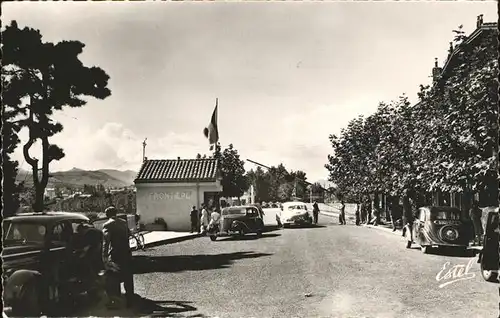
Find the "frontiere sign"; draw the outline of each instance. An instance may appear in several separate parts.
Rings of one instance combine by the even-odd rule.
[[[149,199],[152,200],[156,201],[163,200],[183,200],[190,199],[192,195],[192,191],[183,191],[179,192],[162,192],[150,193],[149,195]]]

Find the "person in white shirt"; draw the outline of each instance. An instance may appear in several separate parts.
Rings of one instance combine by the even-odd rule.
[[[205,233],[209,225],[209,215],[206,207],[205,204],[202,204],[201,222],[201,232],[204,233]]]
[[[209,227],[214,224],[218,224],[220,220],[221,215],[216,211],[218,210],[214,210],[211,214]]]

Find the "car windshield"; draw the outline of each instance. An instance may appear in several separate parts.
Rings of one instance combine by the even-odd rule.
[[[434,214],[434,219],[437,220],[460,220],[460,212],[458,211],[436,211],[432,214]]]
[[[305,205],[292,205],[287,208],[290,210],[307,210],[307,206]]]
[[[9,246],[23,244],[43,244],[45,239],[46,229],[45,225],[40,224],[36,223],[20,222],[15,222],[13,223],[9,221],[4,223],[4,245]]]

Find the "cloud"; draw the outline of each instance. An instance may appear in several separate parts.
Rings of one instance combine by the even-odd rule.
[[[338,134],[342,128],[346,127],[349,121],[362,114],[368,116],[376,111],[380,97],[367,95],[342,105],[323,105],[317,106],[307,105],[302,112],[284,115],[282,120],[271,127],[266,127],[258,137],[261,142],[252,141],[251,145],[243,146],[244,153],[249,153],[255,161],[268,165],[275,165],[282,163],[290,170],[302,170],[306,172],[310,181],[315,181],[319,179],[326,179],[327,172],[324,166],[327,162],[327,157],[331,152],[331,146],[328,138],[330,134]],[[269,136],[279,136],[274,143],[269,143]],[[247,170],[255,167],[251,164],[246,164]],[[234,145],[239,149],[240,145]]]
[[[128,169],[137,171],[140,167],[142,159],[142,143],[144,139],[138,136],[131,130],[119,123],[113,122],[108,122],[95,132],[86,127],[76,125],[72,126],[66,125],[66,129],[61,133],[53,137],[51,141],[64,149],[66,156],[60,161],[51,163],[51,171],[69,170],[74,167],[92,170],[106,168],[110,168],[123,170]],[[188,158],[194,158],[198,152],[208,149],[206,141],[201,138],[195,138],[187,134],[178,134],[171,132],[163,136],[147,139],[146,156],[152,159],[164,159],[181,157]],[[19,162],[23,163],[22,146],[21,142],[14,156]],[[31,152],[32,156],[40,158],[39,145],[35,144]],[[27,140],[27,134],[25,129],[20,135],[22,142]],[[23,170],[29,167],[24,163]]]

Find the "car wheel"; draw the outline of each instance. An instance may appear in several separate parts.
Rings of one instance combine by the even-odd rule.
[[[31,283],[25,286],[25,290],[19,300],[15,306],[13,306],[12,311],[14,316],[23,317],[41,317],[42,311],[40,297],[36,283]]]
[[[498,283],[498,272],[493,270],[487,270],[482,267],[484,267],[482,263],[481,264],[481,274],[484,280],[488,282],[494,283]]]
[[[217,237],[218,236],[212,235],[210,237],[211,242],[212,241],[216,241]]]
[[[256,234],[258,238],[262,237],[262,232],[261,231],[257,231]]]
[[[410,249],[412,245],[412,243],[409,239],[406,244],[406,248]]]

